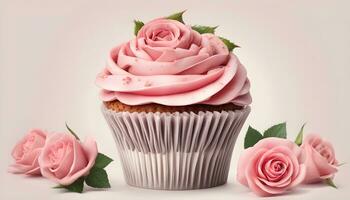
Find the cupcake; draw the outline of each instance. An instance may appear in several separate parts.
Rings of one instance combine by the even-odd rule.
[[[236,139],[250,111],[251,96],[249,91],[250,85],[246,70],[232,51],[234,44],[229,41],[214,34],[215,27],[195,26],[186,25],[182,19],[182,12],[171,16],[159,18],[146,23],[135,21],[135,37],[129,41],[117,46],[110,51],[106,66],[101,73],[97,75],[96,83],[101,89],[102,111],[115,139],[120,157],[126,182],[132,186],[154,189],[179,190],[196,189],[214,187],[226,183],[230,166],[231,157]]]

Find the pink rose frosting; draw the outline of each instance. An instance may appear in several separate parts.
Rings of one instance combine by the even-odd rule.
[[[201,104],[218,105],[228,103],[244,106],[251,104],[250,85],[245,68],[234,54],[229,52],[225,44],[216,36],[212,34],[201,34],[191,29],[191,27],[174,20],[164,19],[155,19],[142,27],[135,38],[112,49],[108,58],[106,68],[97,76],[96,83],[102,90],[101,95],[102,101],[109,101],[118,100],[123,103],[130,105],[138,105],[150,103],[156,103],[171,106],[178,106],[196,104]]]
[[[41,170],[42,175],[47,178],[52,180],[62,185],[69,185],[79,178],[88,174],[90,170],[93,166],[98,153],[96,143],[93,139],[89,138],[83,143],[79,141],[73,136],[67,133],[55,133],[48,137],[45,145],[39,158],[39,163]]]
[[[241,154],[238,165],[237,180],[242,184],[248,187],[259,196],[266,196],[278,194],[281,194],[292,188],[302,182],[305,176],[305,172],[304,157],[300,148],[294,143],[286,139],[270,137],[261,140],[252,147],[247,149]]]
[[[338,163],[335,157],[335,153],[332,144],[327,141],[323,140],[319,135],[313,134],[308,134],[305,138],[301,147],[304,152],[305,152],[306,158],[305,162],[307,171],[306,176],[303,183],[316,183],[328,178],[333,178],[335,173],[338,171]]]
[[[47,135],[45,131],[38,129],[34,129],[29,131],[27,135],[18,142],[15,146],[12,152],[12,156],[16,162],[9,166],[9,172],[16,173],[31,175],[40,175],[40,170],[38,160],[38,158],[45,143]]]

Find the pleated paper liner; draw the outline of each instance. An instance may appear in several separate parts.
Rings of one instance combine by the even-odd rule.
[[[240,110],[232,111],[188,113],[189,112],[175,113],[141,113],[117,112],[107,109],[103,104],[102,111],[111,129],[116,142],[120,157],[126,182],[130,185],[143,188],[171,190],[182,190],[208,188],[218,186],[226,183],[228,175],[232,153],[236,139],[246,119],[250,112],[250,106]]]

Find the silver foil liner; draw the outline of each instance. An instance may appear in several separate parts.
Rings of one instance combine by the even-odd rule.
[[[231,157],[236,139],[246,119],[250,112],[249,106],[241,110],[232,111],[210,112],[203,112],[195,113],[191,112],[159,113],[116,112],[108,109],[102,104],[102,111],[112,131],[120,156],[125,179],[129,185],[143,188],[171,190],[182,190],[208,188],[218,186],[226,183],[230,166]]]

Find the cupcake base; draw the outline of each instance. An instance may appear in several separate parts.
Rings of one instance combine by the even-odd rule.
[[[146,154],[135,151],[122,151],[120,154],[124,163],[123,167],[125,175],[125,179],[128,184],[132,186],[151,189],[170,190],[183,190],[207,188],[218,186],[226,183],[227,180],[228,166],[225,162],[229,162],[230,158],[224,152],[216,153],[215,152],[201,153],[197,152],[193,153],[186,153],[176,152],[164,154],[150,153]]]
[[[103,104],[102,111],[112,131],[120,156],[125,179],[129,185],[143,188],[169,190],[183,190],[209,188],[221,185],[226,183],[228,175],[232,153],[236,139],[250,111],[250,107],[246,107],[240,110],[230,111],[218,111],[208,112],[199,111],[198,113],[190,112],[147,112],[117,112],[108,108]]]

